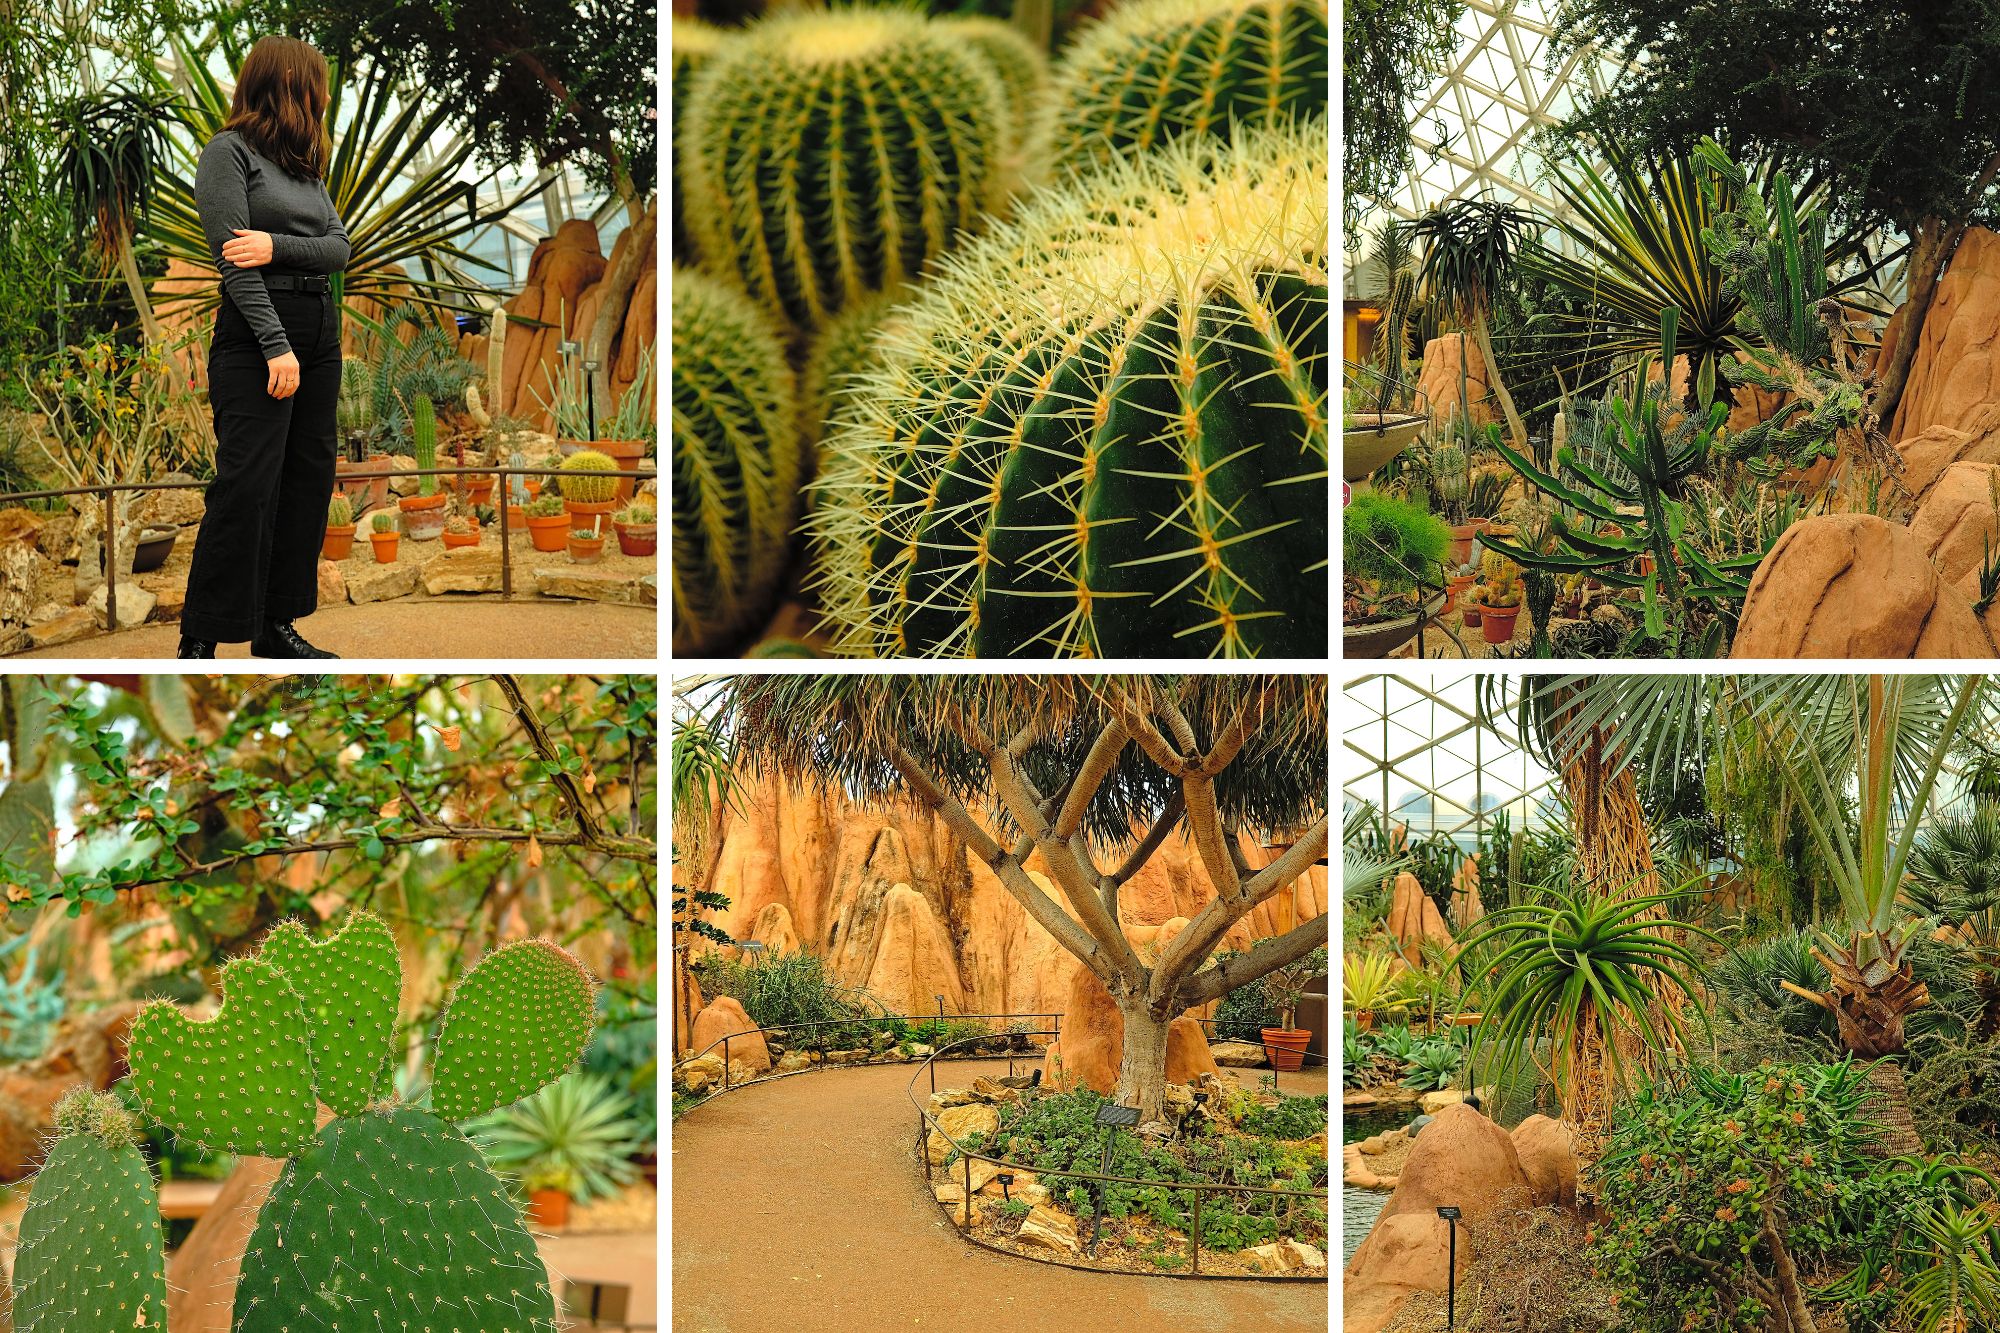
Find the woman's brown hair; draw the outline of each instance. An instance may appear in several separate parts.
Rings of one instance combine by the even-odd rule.
[[[330,147],[324,121],[330,96],[328,67],[322,54],[305,42],[283,36],[265,36],[253,44],[238,75],[230,113],[224,129],[241,133],[253,150],[295,177],[320,180],[324,178]]]

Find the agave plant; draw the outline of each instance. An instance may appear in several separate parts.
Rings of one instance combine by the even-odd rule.
[[[568,1192],[579,1202],[610,1195],[637,1177],[638,1169],[631,1159],[646,1147],[638,1140],[638,1125],[629,1117],[632,1101],[600,1076],[578,1072],[545,1087],[540,1092],[467,1127],[467,1131],[496,1168],[521,1176],[564,1180]]]
[[[327,124],[332,143],[325,186],[347,229],[353,253],[339,287],[346,314],[376,328],[357,303],[369,297],[387,305],[410,300],[435,309],[472,309],[474,296],[487,290],[473,270],[501,271],[465,248],[461,240],[538,195],[554,181],[552,176],[483,210],[478,195],[501,175],[498,167],[475,172],[473,148],[451,130],[451,108],[410,87],[391,64],[371,60],[361,68],[332,68]],[[201,149],[228,119],[231,94],[210,68],[208,50],[195,51],[180,34],[171,37],[182,78],[183,134],[176,134],[144,232],[172,258],[209,270],[214,263],[195,202],[192,178]],[[168,292],[198,312],[214,308],[219,290],[207,287],[198,293]],[[230,30],[219,33],[216,54],[234,69],[242,54]]]

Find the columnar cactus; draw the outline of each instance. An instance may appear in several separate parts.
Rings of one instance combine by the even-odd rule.
[[[579,450],[564,461],[558,479],[558,486],[565,500],[591,505],[606,504],[616,496],[618,465],[611,457],[594,450]]]
[[[814,582],[842,652],[861,655],[1312,656],[1325,652],[1327,617],[1327,153],[1321,124],[1239,130],[1233,146],[1195,137],[1034,196],[1017,219],[946,262],[878,340],[883,366],[860,384],[825,444],[810,531],[818,559]]]
[[[725,38],[723,31],[699,20],[675,15],[671,20],[670,47],[672,60],[671,81],[671,142],[678,144],[686,100],[696,74],[718,50]],[[671,219],[672,256],[677,260],[693,258],[693,244],[684,224],[682,200],[681,155],[674,151],[675,188],[672,192]]]
[[[764,614],[784,563],[797,504],[802,457],[790,371],[782,344],[768,317],[740,293],[699,273],[677,269],[672,276],[673,643],[676,653],[714,652]]]
[[[724,43],[693,81],[679,139],[687,219],[706,264],[735,276],[755,299],[800,327],[813,328],[862,296],[915,278],[925,264],[978,224],[999,198],[1008,143],[1005,94],[992,66],[949,30],[912,11],[857,8],[774,17]]]
[[[559,1078],[576,1060],[590,1036],[593,986],[575,959],[544,940],[499,949],[468,973],[446,1011],[434,1075],[435,1114],[371,1099],[388,1088],[387,1065],[401,968],[386,925],[363,912],[323,944],[293,925],[275,931],[258,956],[228,965],[224,1011],[210,1024],[191,1024],[168,1005],[142,1012],[131,1037],[132,1080],[145,1106],[173,1131],[216,1146],[290,1157],[259,1216],[238,1277],[232,1333],[284,1333],[302,1328],[428,1330],[432,1333],[556,1333],[555,1311],[542,1264],[517,1212],[476,1148],[448,1120],[468,1108],[491,1110]],[[274,1136],[269,1105],[282,1095],[292,1103],[275,1119],[306,1132]],[[337,1116],[313,1135],[314,1103],[323,1101]]]
[[[418,469],[434,468],[437,464],[437,444],[435,407],[429,395],[418,394],[412,406],[411,432],[413,453]],[[426,475],[419,479],[419,495],[428,496],[435,493],[437,480],[435,476]]]
[[[376,420],[374,383],[376,374],[375,367],[365,360],[351,358],[343,360],[341,383],[336,406],[336,424],[341,433],[367,433],[373,430]]]
[[[1139,0],[1116,8],[1077,39],[1058,66],[1054,117],[1056,162],[1068,170],[1087,169],[1112,158],[1145,153],[1183,136],[1228,138],[1234,125],[1272,123],[1325,115],[1327,109],[1329,8],[1326,0]]]
[[[137,1144],[137,1126],[115,1097],[78,1089],[65,1096],[55,1109],[56,1139],[32,1185],[29,1202],[21,1219],[13,1279],[12,1327],[19,1333],[115,1333],[166,1328],[166,1275],[157,1186]]]

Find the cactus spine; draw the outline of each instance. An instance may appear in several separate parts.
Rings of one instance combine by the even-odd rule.
[[[450,1000],[437,1046],[433,1104],[439,1115],[455,1121],[474,1117],[521,1099],[561,1077],[587,1042],[593,1019],[594,985],[575,958],[545,941],[532,940],[506,946],[488,955],[462,982]]]
[[[908,288],[872,296],[840,313],[813,342],[807,359],[802,384],[802,398],[807,412],[807,438],[820,439],[860,379],[879,363],[875,350],[877,337],[894,323],[893,312],[898,303],[910,299],[912,293]]]
[[[375,367],[363,360],[347,359],[342,362],[342,375],[336,410],[337,428],[343,434],[367,434],[373,431],[377,419],[375,408]]]
[[[129,1333],[133,1329],[166,1329],[166,1283],[164,1249],[156,1182],[137,1145],[136,1125],[114,1096],[77,1089],[66,1095],[55,1110],[57,1138],[35,1179],[21,1220],[13,1280],[12,1327],[19,1333]]]
[[[884,367],[864,383],[828,440],[809,529],[819,556],[815,582],[841,651],[861,655],[1301,656],[1324,652],[1327,597],[1327,156],[1321,123],[1239,131],[1234,146],[1193,138],[1032,197],[1017,219],[955,257],[899,314],[900,327],[881,338]]]
[[[1233,127],[1324,116],[1327,108],[1329,7],[1325,0],[1140,0],[1115,9],[1076,40],[1057,70],[1055,161],[1064,169],[1086,169],[1110,159],[1148,152],[1183,136],[1228,138]]]
[[[856,8],[773,17],[728,42],[693,80],[680,139],[688,220],[705,263],[733,275],[755,299],[800,327],[813,328],[865,294],[909,281],[997,202],[1008,141],[1004,92],[991,66],[946,29],[915,12]]]
[[[610,502],[616,495],[618,465],[611,457],[594,450],[579,450],[563,462],[558,484],[564,499],[582,505],[598,505]]]
[[[1416,271],[1406,266],[1394,274],[1390,287],[1390,298],[1377,331],[1377,364],[1399,399],[1402,395],[1401,385],[1407,379],[1409,367],[1408,348],[1416,288]]]
[[[745,631],[764,611],[783,566],[797,504],[802,459],[790,371],[781,342],[766,315],[738,292],[700,274],[678,269],[672,276],[673,643],[675,652],[714,652]]]

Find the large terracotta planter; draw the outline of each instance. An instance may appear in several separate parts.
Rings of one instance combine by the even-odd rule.
[[[328,525],[323,536],[322,551],[323,558],[330,561],[338,561],[346,559],[351,554],[355,538],[356,526],[351,523],[344,525]]]
[[[592,520],[600,517],[605,518],[623,507],[623,503],[616,499],[610,501],[586,503],[565,498],[566,512],[572,527],[609,526],[604,524],[593,524]]]
[[[447,530],[442,533],[443,544],[448,549],[453,549],[478,545],[482,539],[478,525],[474,524],[472,532],[460,534]]]
[[[1514,635],[1516,621],[1520,612],[1520,606],[1496,607],[1481,604],[1478,607],[1482,637],[1489,645],[1500,645],[1510,642]]]
[[[644,458],[647,443],[642,440],[601,440],[592,442],[589,447],[614,459],[623,473],[636,473]],[[619,481],[617,496],[620,501],[629,502],[634,490],[634,481],[628,479]]]
[[[1305,1051],[1311,1039],[1312,1033],[1307,1030],[1263,1028],[1261,1034],[1265,1054],[1274,1069],[1283,1072],[1296,1072],[1301,1068]]]
[[[534,1190],[530,1196],[527,1219],[530,1225],[547,1230],[561,1230],[567,1226],[571,1200],[564,1191],[553,1189]]]
[[[386,505],[389,497],[389,480],[384,474],[390,469],[391,461],[387,455],[372,455],[357,463],[344,458],[337,461],[336,476],[338,488],[348,497],[355,512]]]
[[[447,497],[442,490],[427,496],[420,495],[399,497],[398,504],[402,514],[401,525],[404,533],[413,541],[435,540],[441,536],[446,519],[445,508]]]

